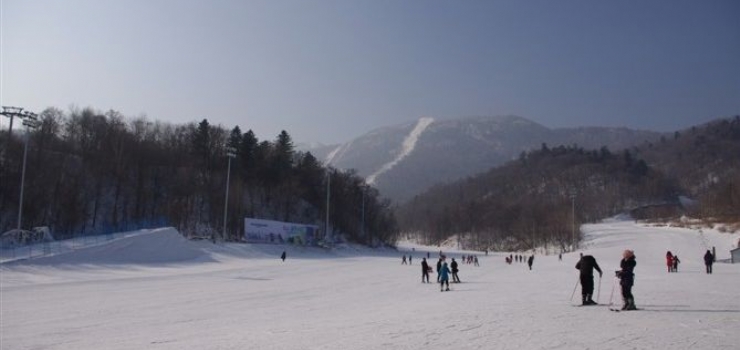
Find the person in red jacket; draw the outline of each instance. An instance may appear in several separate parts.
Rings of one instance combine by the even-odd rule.
[[[669,273],[673,271],[673,254],[669,251],[667,251],[666,256],[666,262],[668,270]]]

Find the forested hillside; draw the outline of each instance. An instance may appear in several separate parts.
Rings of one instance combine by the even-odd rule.
[[[397,214],[402,231],[417,235],[428,244],[435,244],[456,234],[464,245],[476,249],[527,249],[550,245],[562,250],[570,249],[572,241],[577,239],[580,224],[599,220],[619,213],[630,212],[642,218],[670,220],[686,214],[712,222],[739,223],[740,216],[740,117],[720,120],[673,134],[673,139],[663,138],[657,144],[647,143],[639,147],[613,153],[605,147],[597,151],[573,146],[549,148],[544,143],[539,151],[524,153],[518,159],[481,175],[431,189],[398,209]]]
[[[693,217],[698,217],[707,221],[740,222],[740,115],[733,118],[722,119],[675,133],[669,138],[663,137],[658,144],[648,144],[634,149],[636,154],[650,164],[675,179],[685,195],[696,201],[694,205],[686,208]]]
[[[238,239],[243,234],[243,218],[250,217],[321,225],[322,232],[326,216],[327,180],[330,176],[330,225],[336,233],[362,243],[394,240],[397,229],[388,201],[381,201],[375,189],[365,186],[364,180],[351,171],[345,172],[323,167],[311,154],[295,151],[290,135],[284,131],[273,140],[259,140],[251,130],[243,133],[237,125],[231,131],[207,122],[173,125],[143,118],[129,119],[114,111],[100,113],[91,109],[71,110],[68,114],[52,107],[40,114],[41,127],[30,131],[23,203],[23,229],[49,225],[57,238],[147,227],[170,225],[187,234],[220,234],[223,227],[228,162],[227,146],[233,148],[234,157],[231,162],[228,201],[227,239]],[[5,155],[0,173],[0,233],[16,227],[25,133],[17,125],[10,140],[7,132],[0,133]]]

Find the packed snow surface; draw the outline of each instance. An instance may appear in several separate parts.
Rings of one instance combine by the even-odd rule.
[[[451,292],[440,292],[439,284],[421,284],[420,261],[429,249],[433,266],[439,248],[404,245],[399,251],[367,249],[347,246],[327,250],[273,245],[225,244],[184,241],[170,230],[159,230],[52,257],[0,264],[0,349],[462,349],[740,349],[740,264],[716,263],[712,275],[705,274],[702,257],[708,247],[716,246],[719,260],[729,258],[729,249],[739,236],[715,232],[647,226],[629,221],[614,221],[584,226],[584,253],[594,255],[604,272],[603,279],[595,278],[599,306],[577,307],[580,289],[570,298],[576,286],[578,253],[566,254],[560,262],[557,256],[536,256],[531,272],[524,263],[505,264],[504,257],[510,253],[477,253],[481,267],[460,264],[462,284],[453,284]],[[612,297],[614,272],[625,248],[634,249],[637,259],[635,297],[639,311],[610,312],[605,303],[620,302],[617,289]],[[667,273],[664,259],[667,249],[680,256],[679,273]],[[412,253],[412,265],[401,265],[401,255]],[[457,260],[466,252],[444,251]],[[278,257],[284,249],[289,257],[283,263]],[[166,249],[161,257],[153,252]]]

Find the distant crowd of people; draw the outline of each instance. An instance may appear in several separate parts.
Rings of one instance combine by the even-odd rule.
[[[615,272],[615,278],[619,283],[623,302],[621,309],[614,311],[629,310],[636,310],[635,299],[632,293],[635,277],[634,271],[637,264],[634,251],[628,249],[623,251],[619,265],[620,269]],[[440,251],[435,270],[429,264],[427,260],[431,254],[427,252],[427,257],[422,259],[421,265],[422,273],[422,283],[430,283],[430,273],[437,271],[437,281],[440,285],[440,291],[449,291],[450,278],[453,283],[462,283],[459,276],[460,268],[458,262],[453,257],[448,266],[447,257]],[[594,292],[594,271],[598,272],[600,278],[604,275],[602,270],[593,256],[581,253],[580,258],[575,267],[579,272],[579,282],[581,286],[581,305],[585,306],[598,304],[593,298]],[[527,256],[510,254],[504,258],[507,264],[527,262],[529,270],[532,270],[534,255]],[[681,262],[677,255],[669,251],[666,254],[666,263],[669,273],[678,273],[678,266]],[[704,255],[704,261],[707,274],[711,274],[715,257],[708,249]],[[480,267],[477,255],[462,255],[460,261],[464,264],[472,264]],[[402,255],[402,264],[411,264],[412,256]],[[562,254],[558,254],[558,260],[562,262]]]
[[[530,255],[528,258],[523,255],[516,255],[510,254],[509,256],[505,257],[505,262],[508,264],[512,264],[512,262],[523,263],[526,258],[527,265],[528,263],[529,270],[532,270],[532,267],[534,259],[534,255]],[[562,256],[560,256],[560,260],[562,260]]]

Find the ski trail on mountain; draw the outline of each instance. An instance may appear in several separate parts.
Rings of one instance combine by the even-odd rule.
[[[375,183],[375,179],[379,176],[391,169],[414,150],[416,144],[419,138],[430,124],[435,120],[429,117],[421,117],[414,128],[404,140],[402,144],[402,150],[395,159],[390,162],[385,164],[377,171],[366,178],[367,183],[371,185]]]
[[[327,165],[331,165],[335,160],[339,160],[349,148],[353,142],[354,141],[349,142],[341,145],[336,148],[327,155],[325,160],[325,164]]]

